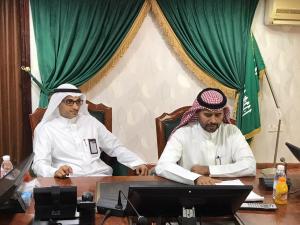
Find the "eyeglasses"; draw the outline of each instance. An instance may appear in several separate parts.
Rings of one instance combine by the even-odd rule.
[[[69,99],[65,99],[61,101],[68,106],[73,106],[74,104],[74,103],[78,106],[82,105],[83,104],[83,100],[79,99],[74,101],[75,100]]]

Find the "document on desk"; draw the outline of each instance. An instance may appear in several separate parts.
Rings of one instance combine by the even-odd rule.
[[[251,191],[249,195],[247,197],[245,201],[246,202],[250,202],[263,201],[264,199],[264,197],[255,193],[254,191]],[[223,181],[219,183],[216,184],[219,185],[245,185],[238,179],[234,179],[236,180],[231,180]]]

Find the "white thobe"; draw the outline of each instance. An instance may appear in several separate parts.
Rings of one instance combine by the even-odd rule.
[[[214,133],[210,133],[204,130],[198,122],[194,122],[180,128],[174,132],[168,141],[155,169],[157,175],[179,182],[189,184],[194,184],[194,182],[200,175],[190,171],[193,165],[209,166],[210,177],[230,177],[251,176],[255,176],[256,172],[256,161],[248,144],[241,132],[235,125],[222,123],[218,129]]]
[[[91,176],[112,175],[112,168],[106,164],[99,158],[102,150],[112,157],[116,157],[119,162],[132,169],[136,166],[146,163],[134,153],[125,148],[113,134],[107,130],[103,124],[93,117],[89,115],[80,115],[75,118],[69,119],[60,116],[50,121],[45,123],[35,131],[34,138],[34,162],[32,167],[37,176],[49,177],[53,177],[56,171],[63,165],[68,165],[72,167],[73,172],[72,176]]]

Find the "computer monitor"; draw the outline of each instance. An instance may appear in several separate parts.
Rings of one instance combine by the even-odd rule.
[[[200,186],[180,186],[182,185],[174,186],[155,186],[133,185],[129,187],[128,198],[133,204],[140,214],[147,217],[155,217],[159,216],[174,217],[182,215],[183,207],[188,208],[195,207],[195,215],[198,217],[232,216],[240,207],[252,189],[252,186],[241,186],[231,185],[233,186],[226,185],[222,186],[218,185]],[[136,215],[128,203],[127,204],[126,209],[129,215]]]
[[[182,215],[183,207],[188,208],[194,207],[196,217],[220,217],[227,216],[232,217],[239,208],[249,194],[253,187],[248,185],[205,185],[201,186],[195,185],[186,185],[177,183],[167,184],[156,182],[155,184],[151,184],[151,182],[138,182],[134,183],[120,184],[112,183],[100,184],[100,198],[97,203],[98,212],[103,213],[110,208],[112,215],[119,216],[129,215],[130,216],[136,216],[135,210],[122,197],[122,202],[123,208],[119,212],[116,208],[118,197],[118,190],[120,190],[126,194],[138,213],[146,217],[177,217]],[[126,184],[128,192],[126,191]]]
[[[28,172],[32,162],[34,154],[33,153],[29,156],[18,165],[1,179],[0,180],[0,212],[25,212],[26,208],[25,204],[17,190],[19,186],[23,183],[23,179],[26,172]]]
[[[290,144],[290,143],[287,142],[285,143],[286,145],[292,153],[298,160],[299,162],[300,160],[300,148],[295,146],[295,145]]]

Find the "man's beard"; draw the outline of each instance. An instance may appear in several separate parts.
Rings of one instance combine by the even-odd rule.
[[[214,132],[219,128],[220,124],[208,124],[204,127],[204,131],[205,130],[208,132],[213,133]]]

